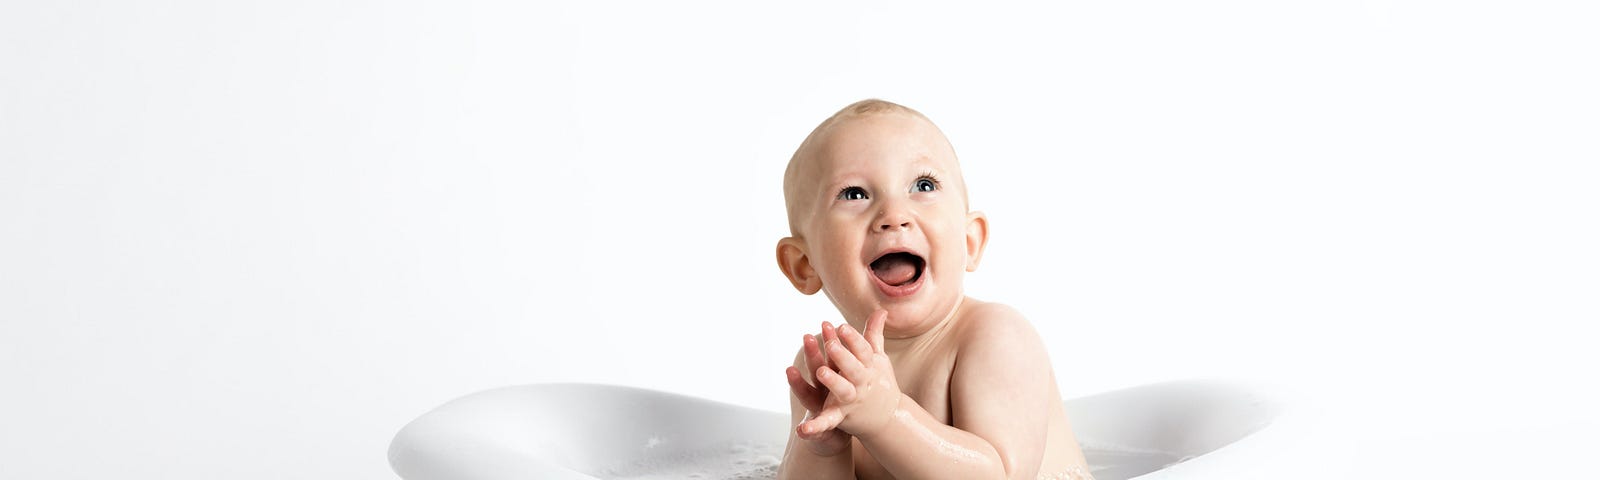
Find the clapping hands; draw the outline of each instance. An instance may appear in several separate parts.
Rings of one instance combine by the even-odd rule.
[[[864,335],[847,324],[835,328],[827,322],[823,323],[821,345],[816,336],[806,335],[803,341],[805,364],[813,372],[817,385],[808,384],[795,367],[789,367],[787,374],[791,391],[807,410],[805,418],[796,428],[796,435],[806,442],[812,453],[822,456],[836,455],[849,449],[851,436],[869,436],[881,430],[891,419],[901,397],[891,363],[884,349],[883,327],[887,317],[887,311],[878,310],[868,319]]]

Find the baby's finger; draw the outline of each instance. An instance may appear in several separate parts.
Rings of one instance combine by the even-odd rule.
[[[818,380],[829,388],[829,395],[835,396],[841,401],[848,403],[856,401],[856,390],[853,384],[842,375],[830,368],[826,367],[820,367],[816,373]]]
[[[818,435],[833,429],[837,427],[843,420],[843,414],[837,407],[827,409],[820,413],[815,417],[801,423],[797,430],[802,438],[811,439]]]
[[[791,366],[787,368],[786,373],[791,390],[803,407],[812,412],[819,411],[822,407],[825,401],[825,394],[813,387],[805,381],[800,372],[797,368]]]
[[[825,346],[827,343],[837,341],[838,338],[836,330],[831,323],[825,321],[822,324],[822,333],[821,344]],[[832,365],[831,358],[827,358],[828,354],[827,349],[823,348],[825,359],[829,361],[828,365]]]
[[[875,352],[881,353],[885,352],[883,332],[888,314],[888,312],[880,309],[874,312],[867,322],[865,331],[867,340],[873,347]]]
[[[869,362],[875,350],[868,341],[852,327],[848,325],[842,325],[838,330],[839,335],[841,340],[851,353],[859,360],[864,363]]]
[[[859,379],[863,373],[865,367],[863,362],[859,359],[840,342],[830,342],[826,347],[829,351],[834,363],[834,367],[844,376],[852,380]]]
[[[807,371],[812,371],[818,367],[827,365],[826,357],[820,346],[816,337],[808,334],[804,336],[803,341]]]
[[[838,338],[837,330],[830,322],[822,322],[822,342],[825,343],[837,340]]]

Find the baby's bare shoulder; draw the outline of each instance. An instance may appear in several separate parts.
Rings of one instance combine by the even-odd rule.
[[[1048,352],[1040,336],[1025,316],[1014,308],[999,303],[984,302],[971,306],[962,313],[961,325],[954,333],[956,366],[952,372],[954,381],[960,382],[1000,383],[1041,381],[1051,370]],[[1004,375],[997,375],[996,372],[1010,372]]]
[[[1016,342],[1036,343],[1040,342],[1039,334],[1023,314],[1010,306],[998,303],[973,301],[960,314],[960,327],[956,333],[958,337],[958,343],[963,350],[971,348],[1021,346]]]
[[[959,427],[991,439],[1011,436],[1020,431],[1028,431],[1027,426],[1049,411],[1049,405],[1056,401],[1053,385],[1053,369],[1043,341],[1030,323],[1019,311],[1003,304],[984,303],[973,305],[964,314],[956,342],[959,346],[951,376],[950,391],[953,418],[984,419],[965,423]],[[1034,432],[1042,439],[1043,430]]]

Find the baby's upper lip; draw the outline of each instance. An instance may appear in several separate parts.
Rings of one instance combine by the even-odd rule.
[[[881,249],[866,259],[864,263],[870,266],[874,262],[888,254],[897,253],[908,253],[926,260],[926,256],[920,251],[914,248],[902,245],[893,245]]]

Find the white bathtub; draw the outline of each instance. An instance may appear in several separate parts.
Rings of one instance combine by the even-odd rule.
[[[488,390],[453,400],[408,423],[392,440],[388,453],[391,468],[405,480],[476,480],[637,478],[767,478],[774,470],[790,429],[787,413],[764,411],[668,393],[618,386],[579,384],[539,384]],[[1261,389],[1220,381],[1176,381],[1112,391],[1066,401],[1064,405],[1097,480],[1188,478],[1208,473],[1226,477],[1226,470],[1250,461],[1237,456],[1256,454],[1247,437],[1269,426],[1280,411],[1280,403]]]

